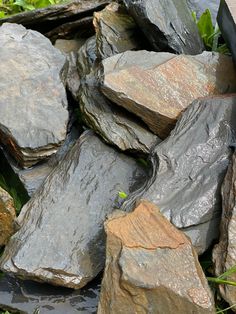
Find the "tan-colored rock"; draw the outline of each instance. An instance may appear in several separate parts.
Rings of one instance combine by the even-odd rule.
[[[5,245],[10,237],[12,236],[15,231],[15,219],[16,215],[15,213],[15,209],[12,197],[4,190],[0,187],[0,246]]]
[[[215,272],[217,276],[222,274],[231,268],[236,266],[236,151],[232,157],[232,161],[230,165],[222,187],[222,193],[223,207],[221,227],[221,232],[219,244],[214,247],[213,254],[213,258],[215,266]],[[229,285],[219,285],[220,292],[223,298],[231,305],[236,304],[236,287]],[[236,282],[236,273],[234,272],[229,276],[222,279],[224,279]],[[236,313],[236,308],[232,308]]]
[[[198,260],[197,255],[192,246],[188,238],[180,231],[170,224],[166,218],[161,214],[156,206],[146,201],[142,201],[134,212],[127,214],[120,212],[113,214],[105,224],[106,234],[107,232],[106,266],[104,275],[102,285],[98,314],[163,314],[176,313],[174,314],[193,313],[198,314],[215,313],[214,306],[214,302],[205,277]]]
[[[110,100],[123,107],[138,116],[148,125],[151,130],[161,138],[165,138],[173,128],[181,113],[197,98],[202,97],[227,93],[236,91],[236,75],[232,60],[230,57],[216,53],[208,52],[196,56],[182,55],[176,55],[168,53],[159,53],[143,51],[129,51],[110,57],[103,61],[104,75],[102,85],[102,91]]]

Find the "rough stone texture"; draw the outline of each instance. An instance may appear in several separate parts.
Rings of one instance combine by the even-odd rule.
[[[59,26],[66,23],[72,22],[76,20],[83,20],[85,17],[92,16],[94,11],[100,10],[104,8],[109,2],[109,0],[78,0],[76,1],[69,2],[59,5],[55,5],[44,8],[31,11],[27,11],[22,13],[5,18],[0,20],[0,24],[7,22],[21,24],[28,28],[32,29],[37,30],[45,34]]]
[[[80,49],[78,53],[78,69],[81,79],[81,83],[78,100],[83,118],[86,124],[98,133],[105,141],[114,145],[123,151],[127,150],[140,151],[145,153],[149,152],[150,148],[157,142],[161,142],[159,138],[147,130],[147,128],[135,117],[112,103],[104,97],[100,90],[100,85],[98,77],[100,77],[99,69],[96,64],[96,42],[94,37],[86,42],[85,46]]]
[[[132,52],[128,51],[122,54],[116,55],[103,61],[104,76],[102,90],[105,95],[112,101],[127,109],[141,118],[155,134],[162,138],[166,137],[174,126],[182,111],[190,105],[192,101],[200,97],[219,94],[227,93],[236,91],[236,75],[231,58],[217,53],[207,52],[197,56],[175,55],[167,53],[159,53],[143,51]]]
[[[213,298],[195,252],[188,238],[181,232],[168,222],[168,220],[161,215],[157,207],[146,201],[142,201],[140,205],[131,213],[126,215],[123,213],[112,216],[105,224],[106,234],[107,232],[106,267],[102,284],[98,314],[118,314],[124,313],[129,314],[138,313],[142,314],[185,313],[215,313]]]
[[[104,10],[95,13],[93,22],[95,27],[96,32],[97,50],[97,54],[99,59],[104,59],[113,55],[130,50],[137,50],[141,49],[142,45],[141,41],[142,37],[138,28],[132,17],[128,14],[124,7],[118,4],[113,2],[107,6]]]
[[[100,287],[100,281],[98,280],[89,283],[85,288],[78,290],[74,290],[58,287],[54,287],[50,285],[37,283],[30,281],[22,281],[6,275],[0,278],[0,309],[7,310],[13,313],[19,313],[30,314],[34,313],[47,314],[96,314]]]
[[[0,39],[1,43],[0,52],[1,57],[0,70],[0,91],[1,95],[0,104],[0,141],[6,145],[11,153],[21,166],[28,167],[49,156],[56,152],[65,139],[68,117],[66,93],[62,81],[62,72],[66,64],[66,60],[62,53],[53,47],[48,39],[34,31],[26,30],[23,26],[19,25],[7,23],[0,27]]]
[[[112,212],[117,205],[118,191],[124,191],[129,194],[141,185],[145,179],[144,173],[133,159],[122,154],[100,141],[94,134],[86,132],[72,148],[55,170],[49,175],[42,186],[23,208],[18,219],[21,228],[11,239],[3,254],[1,261],[2,270],[26,278],[74,288],[80,288],[94,278],[102,269],[104,262],[104,255],[105,243],[103,225],[106,215]]]
[[[213,258],[215,265],[215,272],[217,276],[222,274],[231,268],[236,265],[236,153],[234,153],[231,164],[230,165],[222,187],[223,211],[222,216],[220,238],[219,244],[217,245],[213,251]],[[236,304],[236,290],[234,286],[226,285],[220,285],[220,291],[223,298],[231,305]],[[232,281],[236,281],[236,274],[234,273],[224,279]],[[236,311],[233,307],[232,310]]]
[[[187,4],[191,12],[196,12],[198,19],[206,9],[209,9],[211,13],[212,17],[213,25],[216,21],[216,19],[219,7],[220,1],[221,0],[187,0]]]
[[[228,146],[236,140],[234,133],[236,129],[236,96],[229,95],[202,99],[194,101],[185,112],[180,119],[169,137],[153,149],[151,153],[151,160],[153,171],[152,177],[149,179],[144,187],[129,197],[124,205],[124,210],[131,210],[136,199],[144,198],[152,202],[158,206],[163,214],[177,227],[183,230],[191,239],[193,244],[199,253],[203,253],[211,244],[213,240],[218,238],[219,223],[221,212],[221,201],[220,188],[225,175],[231,154],[231,150]]]
[[[185,1],[175,0],[123,0],[127,8],[131,15],[144,33],[154,49],[157,51],[167,51],[181,54],[183,53],[192,55],[201,53],[203,50],[203,44],[196,25],[193,19]]]
[[[16,219],[15,209],[12,197],[9,194],[9,193],[4,190],[0,187],[0,246],[2,246],[6,244],[15,231],[15,217]]]
[[[227,44],[230,49],[234,59],[235,65],[236,63],[236,4],[234,0],[223,0],[220,2],[220,6],[218,15],[217,19],[219,26],[220,29],[225,40]]]

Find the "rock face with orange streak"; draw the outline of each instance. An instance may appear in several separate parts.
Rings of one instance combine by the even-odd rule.
[[[141,118],[155,134],[162,138],[167,137],[177,121],[181,113],[197,98],[212,95],[222,94],[236,91],[236,75],[231,58],[217,53],[205,52],[201,55],[193,56],[182,55],[178,56],[167,53],[159,53],[143,51],[128,51],[103,60],[104,75],[102,85],[102,91],[110,100],[123,107]]]
[[[186,313],[197,313],[195,314],[215,313],[214,308],[214,302],[205,277],[190,241],[182,232],[178,230],[161,214],[156,206],[146,201],[142,201],[134,212],[127,214],[120,212],[115,213],[105,224],[107,236],[107,247],[106,266],[104,275],[102,285],[98,314],[130,314],[137,313],[141,314]]]
[[[15,231],[15,222],[14,224],[15,218],[15,210],[12,197],[4,190],[0,187],[0,246],[5,245],[10,237]]]

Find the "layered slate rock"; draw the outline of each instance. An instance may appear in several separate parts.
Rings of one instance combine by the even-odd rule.
[[[100,84],[99,79],[100,75],[100,69],[96,62],[96,39],[93,37],[86,42],[86,44],[78,51],[78,70],[80,74],[81,82],[78,99],[83,119],[87,125],[97,133],[107,142],[116,146],[123,151],[127,150],[138,151],[147,153],[156,142],[160,142],[160,139],[149,131],[136,117],[131,115],[127,111],[120,108],[104,97],[100,90]]]
[[[200,97],[211,95],[227,93],[236,91],[236,75],[231,58],[217,53],[205,52],[201,55],[193,56],[182,55],[178,56],[168,53],[159,53],[143,51],[132,52],[128,51],[122,54],[116,55],[103,61],[104,78],[102,84],[102,91],[110,100],[130,111],[141,118],[155,134],[162,138],[166,137],[174,126],[182,111],[186,109],[192,101]]]
[[[140,31],[137,26],[133,19],[127,12],[123,6],[114,2],[109,5],[103,10],[94,14],[94,18],[93,22],[96,30],[97,52],[99,59],[104,59],[113,55],[129,50],[138,50],[143,46],[141,41],[142,37]]]
[[[197,255],[188,238],[180,231],[170,224],[167,219],[162,216],[157,207],[146,201],[142,201],[135,211],[129,214],[120,213],[112,216],[105,224],[107,236],[106,259],[106,266],[103,279],[102,284],[98,314],[139,313],[151,313],[155,314],[170,313],[215,313],[214,302],[204,274],[198,261]]]
[[[42,186],[22,209],[18,222],[21,226],[20,230],[12,237],[2,256],[1,263],[2,270],[29,279],[51,283],[72,288],[80,288],[90,281],[102,270],[105,256],[105,242],[103,224],[107,214],[111,213],[117,205],[117,199],[119,191],[124,191],[129,194],[141,185],[145,177],[143,171],[131,157],[127,157],[101,142],[93,133],[86,132],[72,148],[55,170],[49,175]]]
[[[236,64],[236,4],[234,0],[223,0],[220,2],[220,6],[218,15],[217,19],[220,29],[228,47],[229,47],[233,56],[235,64]]]
[[[6,244],[15,231],[15,220],[16,216],[14,204],[13,200],[9,193],[4,190],[0,187],[0,246],[2,246]]]
[[[0,52],[1,56],[0,73],[0,91],[1,95],[0,104],[0,141],[5,144],[12,155],[22,167],[28,167],[49,156],[56,152],[65,139],[68,119],[67,102],[65,89],[63,83],[63,70],[66,64],[66,57],[51,45],[50,41],[40,34],[34,31],[26,30],[22,25],[10,24],[6,23],[0,29],[0,35],[1,45]]]
[[[230,165],[222,187],[222,192],[223,208],[221,226],[220,239],[219,243],[215,248],[213,252],[213,258],[215,265],[215,272],[217,276],[222,274],[236,265],[236,195],[235,191],[236,177],[236,153],[234,153],[231,164]],[[236,290],[234,286],[228,285],[220,285],[220,291],[222,296],[230,305],[234,305],[236,302]],[[223,279],[231,281],[236,281],[236,276],[235,272]],[[232,308],[232,310],[236,310]]]
[[[132,0],[123,0],[129,12],[144,33],[154,49],[157,51],[167,51],[182,54],[188,54],[193,55],[201,53],[203,50],[203,44],[196,25],[193,19],[185,1],[173,0],[138,0],[140,1]]]
[[[202,99],[194,101],[185,112],[180,119],[169,137],[153,149],[151,153],[151,161],[153,169],[152,177],[147,181],[146,186],[136,193],[130,196],[126,203],[125,210],[131,210],[136,199],[144,198],[152,202],[158,206],[163,214],[178,228],[183,230],[191,239],[193,244],[199,253],[203,253],[211,244],[213,240],[218,238],[219,222],[221,214],[221,199],[220,190],[228,165],[231,154],[230,145],[235,142],[236,119],[236,95],[232,96],[222,96]]]
[[[216,21],[216,19],[218,12],[220,1],[221,0],[187,0],[187,4],[191,12],[196,12],[197,17],[199,18],[206,9],[208,9],[210,10],[213,22],[213,25]]]

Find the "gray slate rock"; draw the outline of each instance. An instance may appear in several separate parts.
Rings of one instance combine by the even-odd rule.
[[[198,19],[206,9],[209,9],[211,13],[213,24],[214,22],[215,24],[220,2],[220,0],[187,0],[187,4],[191,12],[196,12]]]
[[[185,1],[175,0],[123,0],[127,8],[131,15],[142,30],[151,44],[155,51],[167,51],[181,54],[183,53],[193,55],[201,53],[203,50],[203,44],[196,25],[193,19]]]
[[[178,228],[186,232],[191,239],[193,244],[199,253],[203,253],[218,236],[218,229],[221,212],[221,201],[220,188],[225,175],[231,154],[229,145],[236,140],[234,133],[236,129],[236,96],[222,96],[224,97],[207,98],[194,101],[181,117],[171,135],[164,141],[153,149],[151,153],[151,160],[153,167],[153,172],[152,176],[148,181],[145,187],[130,196],[124,207],[126,210],[130,210],[136,199],[144,198],[152,202],[158,206],[163,214]]]
[[[20,25],[6,23],[0,27],[0,39],[1,43],[0,52],[1,59],[0,70],[0,91],[1,95],[0,104],[0,139],[7,147],[12,156],[16,159],[22,167],[29,167],[56,152],[65,139],[68,120],[67,101],[65,89],[63,84],[64,80],[64,71],[66,64],[66,59],[63,54],[53,47],[49,40],[39,33],[26,29]]]
[[[236,153],[234,152],[233,156],[224,181],[222,188],[222,202],[223,206],[221,226],[220,237],[219,244],[216,245],[213,251],[213,259],[215,266],[215,273],[218,277],[236,265],[236,195],[235,191],[236,175]],[[227,285],[219,285],[221,295],[231,306],[235,305],[236,301],[236,291],[235,286]],[[229,275],[225,279],[236,282],[236,273],[231,272],[233,273]],[[236,312],[235,306],[231,309]]]
[[[25,279],[30,279],[73,288],[79,288],[84,286],[96,276],[103,268],[105,256],[105,239],[103,224],[107,214],[111,213],[118,204],[118,191],[124,191],[128,194],[132,192],[142,184],[145,179],[145,174],[133,159],[122,154],[100,141],[93,133],[86,132],[72,148],[55,170],[48,176],[43,185],[23,208],[18,219],[21,228],[11,239],[3,254],[1,261],[1,267],[3,271],[15,274]]]
[[[99,77],[101,76],[99,67],[96,63],[96,38],[92,36],[78,52],[78,70],[80,74],[81,82],[78,99],[83,119],[87,125],[102,137],[106,142],[116,146],[123,151],[128,150],[148,153],[153,145],[157,142],[162,142],[159,138],[148,130],[141,121],[125,110],[121,109],[116,105],[111,102],[104,96],[100,90],[100,86]]]
[[[37,283],[30,281],[23,281],[6,275],[0,278],[0,309],[7,310],[13,313],[19,313],[30,314],[34,313],[47,314],[95,314],[97,309],[98,299],[100,288],[100,281],[98,280],[92,282],[87,285],[86,288],[78,290],[74,290],[58,287],[54,287],[50,285]]]

